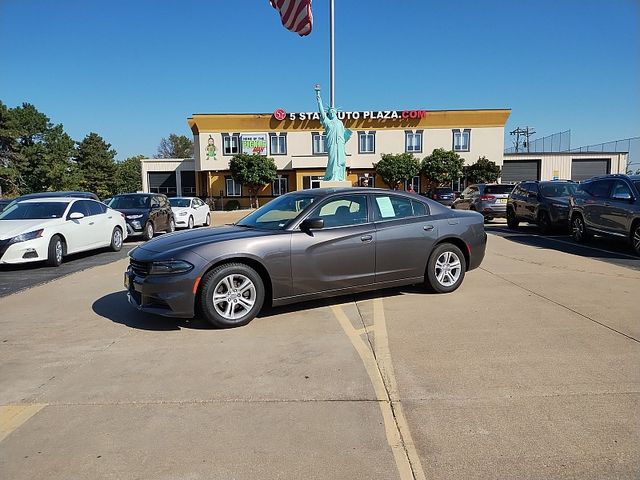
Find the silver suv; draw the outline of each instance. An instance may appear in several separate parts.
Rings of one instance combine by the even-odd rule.
[[[617,174],[593,178],[585,181],[579,185],[577,191],[570,198],[570,217],[572,236],[577,242],[584,242],[593,234],[603,235],[626,239],[631,243],[636,253],[640,256],[640,176],[630,176]]]
[[[486,184],[485,183],[469,185],[451,205],[451,209],[463,209],[476,211],[483,214],[485,221],[489,221],[497,217],[506,217],[506,208],[509,195],[514,188],[514,184]]]

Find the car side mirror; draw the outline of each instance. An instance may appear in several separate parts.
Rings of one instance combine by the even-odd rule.
[[[151,208],[154,209],[158,209],[160,208],[160,204],[159,203],[155,203],[151,205]]]
[[[308,231],[314,229],[320,229],[324,228],[324,219],[320,218],[308,218],[303,221],[300,225],[300,229],[304,231]]]
[[[71,220],[78,220],[84,218],[85,216],[83,213],[79,212],[74,212],[70,214],[69,214],[68,218]]]
[[[613,195],[612,194],[612,199],[619,200],[628,201],[632,200],[632,197],[630,193],[617,193]]]

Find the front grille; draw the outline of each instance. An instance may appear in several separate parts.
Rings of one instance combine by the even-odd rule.
[[[146,276],[149,274],[150,264],[146,262],[142,262],[134,260],[135,259],[130,259],[130,267],[133,273],[138,276]]]

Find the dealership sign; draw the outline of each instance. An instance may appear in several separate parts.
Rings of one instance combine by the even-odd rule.
[[[391,111],[338,111],[337,116],[340,120],[349,119],[357,120],[361,119],[366,120],[411,119],[420,119],[426,117],[427,110],[393,110]],[[273,115],[276,120],[281,121],[287,118],[290,120],[320,120],[319,112],[304,112],[286,113],[282,108],[276,109]]]
[[[263,133],[251,133],[247,134],[242,134],[241,137],[242,153],[247,154],[254,154],[265,155],[267,152],[267,135]]]

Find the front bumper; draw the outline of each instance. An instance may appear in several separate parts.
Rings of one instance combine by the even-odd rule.
[[[16,264],[43,261],[47,259],[48,253],[49,238],[44,237],[8,245],[8,241],[0,241],[0,264]]]
[[[195,282],[197,277],[191,272],[185,274],[165,275],[147,275],[136,273],[130,265],[124,275],[124,282],[129,303],[139,310],[144,312],[172,317],[189,318],[194,317],[194,310],[195,296],[193,292]]]
[[[569,226],[569,208],[565,209],[551,208],[549,212],[550,219],[553,224],[559,226]]]
[[[142,235],[144,231],[144,223],[139,220],[132,220],[126,219],[127,236],[133,236]]]

